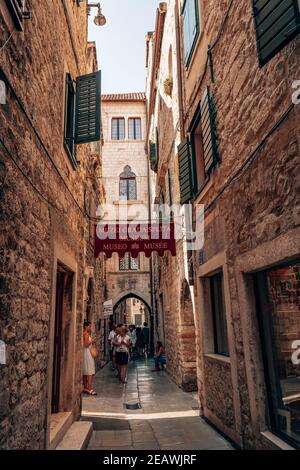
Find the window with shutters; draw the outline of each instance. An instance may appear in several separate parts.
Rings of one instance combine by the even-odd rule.
[[[186,203],[199,193],[209,179],[212,170],[216,165],[218,161],[217,135],[216,132],[216,117],[214,103],[208,87],[203,96],[199,107],[192,121],[190,128],[190,139],[186,139],[178,148],[179,162],[179,175],[181,199],[182,204]]]
[[[131,140],[141,140],[142,138],[141,118],[129,118],[128,123],[128,139]]]
[[[136,271],[140,269],[140,265],[139,258],[133,258],[131,254],[129,253],[125,253],[125,255],[122,259],[120,256],[119,261],[119,270],[122,271]]]
[[[173,184],[171,171],[172,170],[168,169],[168,181],[169,197],[169,205],[172,206],[173,202]]]
[[[5,0],[5,3],[7,7],[14,24],[17,31],[23,31],[23,13],[25,9],[25,1],[23,0]]]
[[[68,73],[66,77],[65,96],[65,112],[64,135],[64,146],[68,155],[73,166],[76,167],[77,165],[75,154],[74,134],[75,114],[75,90],[73,82],[72,76]]]
[[[212,95],[211,97],[208,87],[203,96],[199,107],[194,118],[191,129],[192,162],[193,184],[193,191],[195,195],[201,190],[208,180],[211,171],[218,161],[217,141],[215,119],[215,112]]]
[[[256,30],[258,52],[260,64],[263,65],[269,60],[278,52],[292,39],[300,32],[300,4],[299,0],[253,0],[254,18]]]
[[[76,114],[75,137],[75,143],[78,144],[93,142],[99,142],[101,133],[101,71],[98,71],[76,78]]]
[[[137,198],[136,174],[133,172],[130,166],[125,166],[124,170],[121,174],[120,176],[119,189],[119,199],[122,200],[136,200]]]
[[[179,145],[178,150],[179,175],[180,191],[180,200],[181,204],[185,204],[192,200],[193,195],[192,172],[192,168],[191,155],[190,148],[191,148],[189,139],[187,138]]]
[[[149,152],[150,166],[152,171],[157,172],[157,158],[156,145],[154,142],[150,141],[149,142]]]
[[[183,35],[184,43],[185,63],[187,67],[191,59],[196,42],[199,35],[200,28],[199,21],[199,7],[198,0],[185,0],[182,13],[183,21]]]
[[[111,128],[111,132],[112,140],[125,140],[125,119],[123,118],[113,118],[112,121]]]

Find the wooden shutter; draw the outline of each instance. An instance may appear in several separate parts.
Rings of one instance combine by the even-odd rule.
[[[75,137],[75,143],[77,144],[98,141],[100,140],[100,128],[101,124],[100,113],[101,91],[101,72],[99,71],[84,76],[78,77],[76,81],[76,114]]]
[[[156,128],[156,160],[157,164],[159,160],[159,134],[157,126]]]
[[[270,59],[296,35],[300,32],[299,24],[300,25],[299,7],[298,0],[253,0],[255,27],[256,25],[257,44],[260,64],[262,65]]]
[[[185,139],[178,147],[179,168],[179,172],[180,194],[181,204],[185,204],[191,200],[193,195],[192,184],[192,174],[191,159],[190,144],[188,139]]]
[[[5,0],[6,5],[8,9],[17,31],[22,31],[23,29],[23,17],[24,1],[22,0]]]
[[[200,106],[201,112],[202,140],[203,138],[203,150],[204,162],[205,174],[209,174],[209,173],[213,166],[217,163],[218,159],[217,144],[217,140],[215,124],[215,113],[213,101],[210,95],[209,88],[207,88],[202,98]]]
[[[157,170],[157,157],[156,144],[150,141],[149,144],[149,156],[151,169],[156,172]]]

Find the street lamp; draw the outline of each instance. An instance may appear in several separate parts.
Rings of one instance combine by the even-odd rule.
[[[99,9],[98,10],[97,14],[94,19],[94,21],[95,25],[100,26],[104,26],[106,23],[106,18],[102,13],[100,2],[96,4],[87,4],[88,9],[95,7]]]

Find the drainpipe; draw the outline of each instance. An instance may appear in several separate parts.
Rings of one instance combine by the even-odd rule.
[[[179,6],[179,1],[177,0],[175,2],[175,21],[176,33],[177,65],[178,87],[179,109],[179,114],[180,130],[181,142],[185,138],[184,121],[183,98],[183,90],[182,67],[182,53],[181,49],[180,30]]]
[[[153,355],[154,353],[154,345],[155,333],[154,328],[156,315],[156,311],[155,304],[156,306],[154,289],[153,272],[153,260],[152,255],[149,260],[150,274],[150,284],[151,300],[150,325],[150,354]],[[150,224],[152,222],[151,205],[151,192],[150,175],[150,171],[149,156],[147,151],[148,158],[147,159],[147,168],[148,190],[148,220]]]

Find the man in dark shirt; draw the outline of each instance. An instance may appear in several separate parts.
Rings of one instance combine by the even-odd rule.
[[[142,331],[143,340],[144,344],[144,353],[145,353],[147,357],[149,353],[149,349],[150,333],[150,329],[147,322],[145,322]]]

